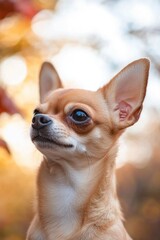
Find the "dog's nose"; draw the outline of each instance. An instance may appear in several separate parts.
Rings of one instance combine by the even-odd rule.
[[[32,126],[33,128],[38,130],[39,129],[51,124],[52,122],[51,118],[46,115],[42,114],[37,114],[33,117],[32,122]]]

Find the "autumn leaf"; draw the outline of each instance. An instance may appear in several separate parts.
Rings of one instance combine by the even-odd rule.
[[[0,113],[6,112],[7,113],[11,115],[16,114],[14,113],[19,113],[20,115],[20,112],[18,108],[12,100],[8,95],[5,90],[5,88],[4,90],[1,86],[0,89]]]
[[[31,18],[38,12],[39,8],[38,10],[33,2],[34,1],[28,0],[19,0],[15,1],[7,0],[1,0],[0,3],[0,19],[2,19],[9,15],[9,14],[18,13],[19,13],[24,16],[28,18]]]

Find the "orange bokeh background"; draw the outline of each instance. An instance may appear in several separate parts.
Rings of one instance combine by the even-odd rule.
[[[38,76],[41,63],[46,60],[53,62],[63,80],[66,87],[71,86],[95,89],[101,86],[126,64],[137,58],[147,56],[151,59],[151,71],[146,99],[143,112],[139,122],[125,133],[120,144],[120,150],[117,160],[117,182],[118,193],[126,221],[125,225],[130,235],[136,240],[160,240],[160,93],[160,52],[157,46],[160,41],[160,22],[159,17],[160,5],[159,1],[130,1],[130,7],[126,0],[95,1],[31,0],[1,0],[0,5],[0,240],[24,240],[26,232],[33,215],[33,209],[35,193],[35,181],[37,169],[42,156],[36,151],[29,138],[29,130],[32,117],[32,112],[39,100],[38,91]]]

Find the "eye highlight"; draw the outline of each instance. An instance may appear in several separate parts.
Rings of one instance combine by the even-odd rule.
[[[69,116],[70,120],[74,123],[78,125],[83,124],[89,123],[90,119],[91,119],[86,112],[80,109],[75,109]]]

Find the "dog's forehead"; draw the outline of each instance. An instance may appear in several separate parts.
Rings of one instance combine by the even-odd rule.
[[[43,108],[43,111],[52,114],[66,113],[68,112],[75,107],[79,108],[91,114],[95,121],[102,122],[106,121],[107,118],[108,120],[108,114],[107,105],[101,92],[102,91],[93,91],[78,89],[59,89],[50,93],[47,100],[45,104],[40,107]]]
[[[58,104],[63,106],[69,103],[69,102],[78,103],[82,103],[87,104],[95,108],[98,107],[98,102],[99,96],[97,92],[87,90],[77,89],[60,89],[53,91],[50,95],[48,100],[49,100],[50,103],[56,105]]]

